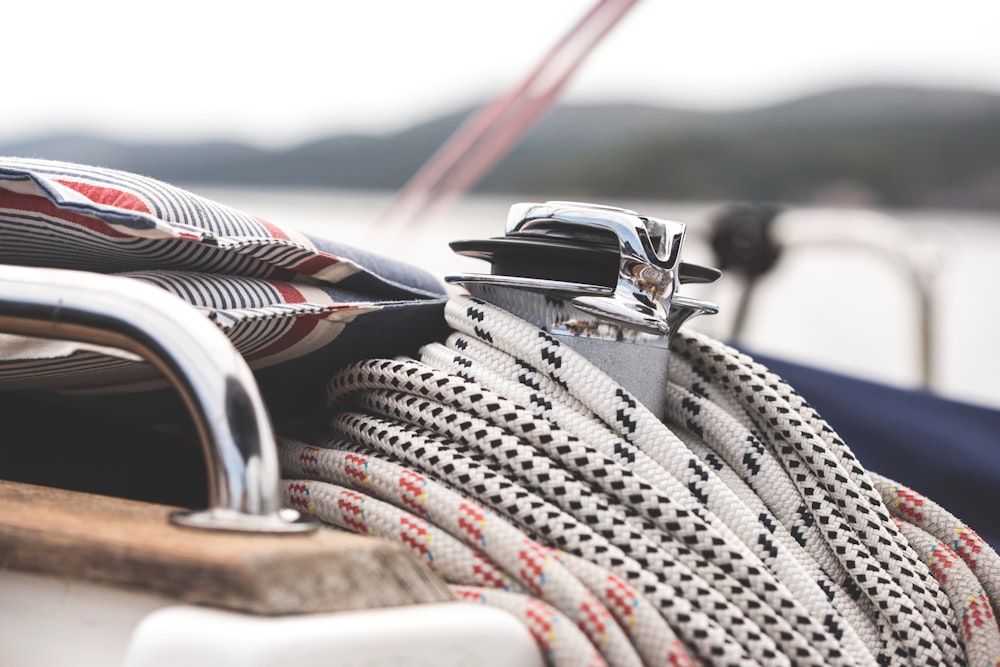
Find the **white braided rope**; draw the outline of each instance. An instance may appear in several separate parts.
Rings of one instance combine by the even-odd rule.
[[[867,652],[864,648],[859,638],[853,634],[853,630],[848,626],[846,629],[854,644],[854,652],[856,657],[862,656]],[[442,353],[439,348],[432,348],[432,353],[437,359],[431,361],[432,365],[439,366],[446,360],[447,354]],[[759,500],[751,494],[743,499],[753,505],[757,513],[763,511],[763,507]],[[822,592],[819,592],[819,596],[813,600],[822,600],[818,606],[824,611],[828,613],[828,601]],[[472,372],[475,367],[473,363],[458,363],[456,367],[463,369],[460,373]],[[617,520],[614,511],[605,509],[602,513],[605,519],[615,521]],[[449,431],[448,435],[453,438],[460,440],[462,439],[462,432],[454,430],[454,423]],[[613,460],[609,461],[600,461],[601,468],[605,468],[618,465],[616,461]],[[529,398],[524,404],[526,405],[542,407],[544,402],[532,400]],[[654,536],[661,536],[655,525],[650,529],[646,528],[648,533]],[[527,451],[534,452],[545,450],[545,444],[534,446]],[[633,503],[635,498],[635,494],[641,494],[642,490],[633,490],[628,493],[633,494],[630,499]],[[654,502],[662,509],[665,503],[661,497]],[[759,605],[761,601],[755,598],[751,598],[750,605]],[[535,471],[539,468],[539,463],[533,463],[529,469]],[[427,350],[422,350],[422,358],[426,361],[428,358]],[[398,411],[394,414],[404,419],[412,419],[406,415],[401,415]],[[552,473],[546,472],[547,479],[554,481]],[[774,532],[779,533],[782,531],[781,526],[775,526]],[[471,345],[461,345],[462,350],[467,350]],[[624,494],[618,494],[619,502],[624,496]],[[565,486],[566,482],[559,482],[559,486]],[[769,622],[766,619],[758,618],[759,621]],[[560,423],[566,423],[571,421],[567,419]],[[497,463],[502,466],[504,463],[502,460]],[[622,520],[631,521],[626,516]],[[798,547],[793,541],[791,546]],[[600,479],[595,484],[601,484]],[[831,617],[828,622],[834,622]],[[517,468],[513,472],[517,475]],[[624,503],[620,506],[629,506]],[[565,492],[559,495],[564,496]],[[583,447],[583,445],[578,445],[578,447]],[[853,664],[858,664],[856,660]],[[830,612],[826,615],[831,616]],[[463,340],[458,339],[460,343]],[[615,439],[613,435],[610,438]],[[641,480],[635,480],[637,483]]]
[[[563,386],[573,385],[576,397],[618,433],[648,455],[666,473],[653,478],[665,496],[690,511],[706,508],[709,525],[700,528],[716,539],[721,539],[732,552],[715,556],[731,559],[731,567],[770,575],[768,568],[779,576],[753,584],[756,590],[775,594],[770,597],[771,608],[793,607],[799,624],[809,627],[810,621],[821,628],[821,619],[834,624],[838,616],[831,608],[825,593],[774,537],[776,522],[769,515],[751,512],[721,480],[690,451],[680,439],[624,390],[589,362],[547,334],[489,304],[470,299],[454,299],[446,307],[446,319],[453,328],[484,340],[537,368],[545,370],[554,381]],[[828,643],[834,653],[827,657],[834,663],[843,653],[835,640]],[[808,628],[819,647],[828,630]],[[800,610],[802,604],[809,605],[812,615]],[[838,626],[832,630],[839,635],[844,629]],[[689,520],[685,526],[696,526],[695,520]],[[711,533],[713,529],[722,534],[717,536]],[[783,594],[773,590],[776,585]],[[650,474],[645,466],[643,473]]]
[[[843,569],[815,526],[803,523],[802,501],[780,463],[766,448],[759,437],[749,428],[723,409],[719,404],[698,393],[697,385],[681,385],[671,381],[665,404],[665,415],[674,425],[682,425],[707,443],[711,452],[719,456],[752,489],[753,495],[761,500],[784,526],[796,526],[797,530],[790,530],[796,542],[804,546],[810,544],[809,559],[821,567],[831,577],[842,575]],[[685,375],[683,360],[675,360],[671,368],[671,379]]]
[[[303,514],[321,520],[348,531],[377,536],[402,544],[419,560],[435,571],[451,584],[498,589],[515,593],[525,593],[526,588],[486,556],[462,542],[426,519],[413,513],[346,487],[311,479],[283,481],[282,490],[286,504]]]
[[[702,335],[676,336],[665,426],[607,376],[548,335],[498,309],[470,298],[450,301],[445,314],[456,335],[422,350],[423,364],[406,360],[362,362],[343,369],[329,384],[329,399],[337,405],[333,439],[320,448],[294,443],[282,446],[282,466],[288,476],[335,482],[372,498],[363,502],[365,521],[337,506],[315,514],[328,522],[402,541],[428,559],[427,535],[448,534],[451,540],[435,540],[433,567],[448,581],[468,586],[530,591],[577,624],[609,664],[689,664],[686,649],[707,665],[999,665],[996,613],[1000,583],[1000,559],[966,527],[932,503],[919,515],[911,511],[913,493],[867,472],[818,414],[775,375],[746,357]],[[528,576],[515,552],[545,565],[545,577]],[[601,609],[602,632],[580,605]],[[289,480],[289,487],[316,489],[311,482]],[[396,530],[405,515],[407,530]]]
[[[732,397],[743,403],[748,414],[768,438],[773,451],[777,453],[819,522],[825,526],[826,536],[854,581],[875,604],[886,627],[891,629],[901,646],[895,650],[901,659],[920,660],[925,664],[959,664],[964,661],[955,615],[946,596],[896,527],[863,468],[832,431],[810,408],[804,417],[791,404],[806,405],[784,382],[744,355],[702,335],[683,332],[674,338],[674,352],[689,359],[703,375],[727,389]]]
[[[737,473],[769,507],[776,517],[837,586],[832,593],[837,606],[869,646],[877,646],[874,606],[851,581],[846,581],[847,574],[820,530],[820,526],[779,460],[762,442],[763,438],[747,413],[740,409],[737,401],[694,370],[690,363],[678,354],[671,362],[671,384],[666,405],[666,414],[676,424],[683,424],[709,439],[713,454],[717,455]],[[887,641],[891,646],[897,642],[889,635]],[[706,455],[702,456],[707,462],[713,461]]]
[[[962,622],[963,637],[969,664],[974,665],[995,665],[1000,659],[1000,630],[997,626],[987,597],[979,581],[968,566],[946,545],[916,525],[897,519],[896,522],[901,532],[921,558],[935,573]]]
[[[638,563],[614,544],[629,539],[643,541],[642,535],[621,525],[604,525],[610,535],[590,528],[534,494],[516,485],[488,467],[446,448],[435,446],[432,434],[407,434],[404,429],[388,421],[367,419],[358,414],[344,413],[335,418],[334,431],[386,454],[399,456],[408,463],[458,489],[466,495],[481,499],[491,509],[537,539],[554,542],[559,548],[577,552],[599,564],[613,567],[623,577],[653,591],[652,601],[665,611],[668,620],[689,619],[685,639],[718,642],[727,647],[724,655],[742,656],[743,651],[722,636],[724,624],[698,615],[697,608],[709,599],[720,607],[712,610],[718,616],[723,616],[727,624],[738,623],[735,633],[747,644],[749,653],[758,653],[763,660],[781,660],[773,643],[752,623],[738,621],[739,612],[704,582],[689,573],[671,576],[679,566],[667,559],[657,558],[658,553],[652,545],[634,546],[642,555]],[[683,587],[663,591],[650,573],[658,571],[670,580],[683,582]]]
[[[994,611],[1000,609],[1000,556],[973,530],[932,500],[903,485],[872,472],[871,476],[886,505],[894,516],[920,527],[952,549],[977,576],[991,602]]]
[[[561,551],[553,550],[552,554],[580,579],[606,606],[629,635],[646,665],[654,665],[664,663],[678,667],[692,664],[689,657],[680,640],[655,607],[633,587],[610,571],[589,561]]]
[[[830,578],[813,559],[807,558],[803,563],[814,576],[817,583],[826,593],[833,605],[846,621],[842,640],[854,655],[864,655],[869,652],[864,647],[875,645],[878,641],[879,631],[872,619],[871,605],[865,600],[849,594],[843,587],[846,576],[836,580]],[[741,499],[747,498],[748,505],[752,506],[761,501],[740,475],[717,456],[716,452],[706,445],[698,441],[697,437],[684,438],[691,450],[709,464],[725,483],[733,489]],[[792,542],[794,554],[806,553],[805,542]],[[776,534],[783,532],[785,528],[780,523],[775,530]]]
[[[584,665],[599,667],[607,664],[593,645],[578,627],[552,606],[526,593],[526,589],[483,555],[438,528],[432,523],[412,513],[345,487],[313,480],[285,480],[282,488],[286,503],[304,514],[353,532],[375,535],[403,544],[415,556],[437,572],[447,581],[458,598],[495,606],[513,613],[523,621],[551,664],[569,667]]]
[[[749,429],[706,398],[672,383],[668,389],[665,414],[675,424],[681,424],[701,437],[684,438],[688,446],[718,474],[749,507],[756,507],[758,502],[765,504],[780,524],[780,529],[775,531],[784,544],[830,597],[837,608],[867,646],[873,645],[879,632],[871,618],[871,604],[844,590],[847,575],[829,545],[825,542],[793,485],[778,462]]]
[[[305,514],[352,532],[375,535],[403,545],[451,584],[526,594],[526,588],[483,554],[443,531],[427,520],[408,511],[346,487],[311,479],[283,481],[283,490],[287,504]],[[572,572],[608,609],[633,640],[645,664],[656,664],[670,656],[676,661],[685,654],[681,644],[657,610],[622,579],[591,562],[559,551],[551,551],[550,555]],[[304,472],[298,464],[302,461],[312,461],[315,448],[292,441],[281,441],[286,460],[286,472]]]
[[[401,379],[394,379],[386,384],[397,386],[406,386],[409,391],[419,390],[419,383],[423,381],[429,382],[429,386],[424,388],[424,392],[435,392],[440,391],[442,387],[453,385],[462,390],[462,394],[469,394],[467,385],[446,376],[435,376],[419,366],[411,366],[412,374]],[[601,460],[593,467],[600,474],[592,481],[600,485],[602,478],[607,476],[609,468],[614,468],[616,463]],[[396,362],[379,362],[380,371],[401,366]],[[353,372],[347,383],[358,388],[359,378]],[[669,506],[670,502],[668,498],[661,498],[655,504],[659,506]],[[533,424],[531,432],[536,434],[541,433],[545,426],[544,424],[537,428]],[[727,594],[731,595],[738,591],[738,588],[726,589]],[[468,412],[475,411],[472,406],[467,405],[462,408]],[[795,608],[795,602],[784,602],[787,607]],[[773,625],[774,621],[766,618],[762,620],[768,625]],[[496,405],[496,398],[486,402],[487,405]],[[393,416],[402,416],[397,409],[393,409]],[[656,531],[656,526],[647,527],[647,532]],[[372,368],[364,370],[366,374],[372,375]],[[513,423],[517,422],[504,418],[504,423]],[[482,392],[478,389],[472,394],[479,396]],[[438,410],[429,411],[438,418]],[[419,381],[416,377],[417,373],[423,376]],[[674,522],[680,525],[685,519]],[[661,509],[657,507],[654,511],[661,513]],[[414,464],[419,465],[419,460],[414,460]],[[545,446],[543,442],[535,446]],[[580,461],[576,461],[576,465],[580,466]],[[635,500],[634,496],[627,500]],[[759,601],[752,604],[760,605]],[[619,475],[628,473],[623,473],[619,470]],[[614,478],[617,484],[618,477]],[[686,517],[688,521],[691,517]],[[711,570],[711,566],[707,567]],[[835,660],[837,656],[833,656]]]
[[[638,562],[633,566],[620,566],[622,576],[641,577],[643,572],[655,572],[681,595],[709,613],[722,627],[736,627],[734,633],[758,659],[776,660],[777,648],[763,633],[762,627],[775,626],[775,634],[803,638],[755,595],[720,571],[698,561],[703,570],[714,572],[714,588],[689,568],[695,554],[684,549],[677,560],[648,537],[657,531],[655,524],[638,524],[600,494],[564,474],[533,447],[521,445],[515,438],[489,438],[489,427],[461,412],[448,410],[446,406],[432,406],[423,398],[409,412],[406,404],[414,401],[413,397],[385,397],[373,392],[360,397],[361,406],[381,415],[390,412],[400,420],[432,412],[457,440],[441,441],[428,432],[391,428],[392,436],[372,444],[437,477],[460,470],[462,490],[483,500],[494,510],[521,525],[526,532],[540,531],[539,539],[559,540],[559,547],[574,551],[586,550],[588,557],[611,566],[613,560],[584,546],[577,535],[583,533],[591,544],[602,544],[598,535],[623,551],[614,553],[615,557]],[[348,413],[335,418],[334,431],[343,436],[360,439],[358,416]],[[730,596],[745,604],[742,610],[715,589],[728,582]],[[492,461],[476,460],[465,455],[467,448],[473,448],[480,443],[481,454]],[[502,473],[521,473],[528,486],[523,488]],[[801,657],[820,657],[806,649]],[[408,437],[407,448],[395,446]],[[543,498],[553,498],[554,507]],[[463,441],[463,433],[473,436]],[[494,397],[484,397],[488,404]],[[527,518],[520,512],[531,512]]]
[[[548,664],[560,667],[605,667],[607,663],[588,641],[583,632],[569,619],[557,609],[532,596],[481,587],[459,586],[451,586],[452,591],[461,599],[504,609],[522,621],[538,644]]]
[[[459,495],[439,484],[397,464],[350,451],[352,443],[332,441],[326,444],[342,449],[321,449],[296,443],[281,448],[281,464],[287,474],[303,475],[345,486],[380,499],[423,517],[488,558],[513,576],[533,594],[559,610],[581,628],[609,665],[642,665],[641,661],[624,632],[604,605],[564,566],[543,546],[530,539],[516,528],[477,503]]]
[[[546,379],[512,356],[457,334],[450,337],[446,343],[450,351],[439,345],[428,345],[421,349],[421,359],[431,365],[465,377],[475,377],[480,383],[530,408],[536,413],[558,424],[585,442],[611,441],[615,452],[627,451],[630,456],[644,456],[616,438],[615,434],[589,414],[560,405],[561,396],[552,396],[547,386],[543,394],[539,394]],[[682,390],[672,385],[667,409],[704,412],[699,416],[678,414],[675,422],[701,434],[706,431],[715,436],[715,442],[726,445],[729,451],[741,449],[749,442],[759,448],[753,436],[731,420],[715,406],[692,396],[677,397]],[[781,489],[795,491],[790,483],[783,489],[780,484],[787,481],[778,464],[771,459],[766,459],[764,473],[758,476],[765,492],[774,485]],[[813,558],[797,545],[805,539],[797,534],[795,541],[780,527],[775,533],[802,563],[811,567],[815,566]],[[769,496],[782,499],[776,506],[777,514],[787,514],[802,507],[795,492]],[[751,512],[759,517],[762,510],[761,500],[755,493],[745,492],[739,495],[741,502],[749,507]],[[496,374],[480,371],[476,361],[485,357],[484,348],[490,351],[489,367],[501,366]],[[832,570],[839,569],[839,564],[827,548],[822,554],[825,564]],[[647,457],[638,465],[632,463],[632,470],[644,469],[656,476],[656,472]],[[691,450],[700,442],[698,438],[688,437],[683,439]],[[747,466],[759,466],[755,452],[753,457],[745,461]],[[733,491],[746,488],[726,482]],[[817,578],[815,569],[808,572],[812,579]],[[565,395],[564,390],[556,385],[553,389]],[[507,380],[512,374],[519,382]],[[463,357],[467,352],[472,358]],[[736,456],[747,456],[741,452]]]

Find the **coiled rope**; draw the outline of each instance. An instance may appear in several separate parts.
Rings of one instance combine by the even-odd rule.
[[[335,526],[400,541],[452,584],[458,597],[503,607],[523,619],[552,665],[1000,665],[1000,635],[995,618],[1000,599],[1000,557],[966,526],[926,498],[864,470],[848,448],[806,402],[770,371],[717,341],[692,332],[674,336],[665,424],[604,373],[549,335],[494,306],[468,297],[456,297],[446,306],[446,319],[455,332],[445,343],[423,347],[420,360],[369,360],[344,367],[328,383],[332,435],[322,442],[283,441],[281,453],[287,503]]]

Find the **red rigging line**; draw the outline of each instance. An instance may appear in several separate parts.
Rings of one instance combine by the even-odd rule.
[[[400,237],[399,231],[417,229],[423,221],[468,190],[511,150],[551,105],[584,60],[638,0],[599,0],[554,46],[519,84],[469,117],[407,183],[372,228],[378,230],[380,244]]]

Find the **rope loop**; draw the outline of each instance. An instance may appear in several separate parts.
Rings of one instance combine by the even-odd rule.
[[[533,628],[531,619],[549,618],[549,627],[574,627],[556,636],[534,633],[546,659],[553,665],[855,666],[901,665],[1000,665],[1000,557],[968,527],[926,498],[864,469],[848,447],[805,400],[765,367],[703,334],[683,332],[673,338],[671,375],[662,423],[622,387],[556,338],[486,302],[458,296],[447,303],[444,316],[455,333],[420,350],[420,359],[362,360],[340,369],[329,381],[330,437],[317,443],[281,442],[286,501],[297,509],[344,529],[398,540],[451,584],[458,598],[505,608]]]

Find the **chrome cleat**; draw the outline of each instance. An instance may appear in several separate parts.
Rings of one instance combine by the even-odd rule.
[[[582,203],[556,201],[545,203],[519,203],[511,207],[504,238],[453,242],[450,247],[460,254],[490,261],[492,273],[448,276],[448,282],[463,286],[470,294],[501,307],[545,330],[593,362],[630,391],[659,417],[667,380],[670,336],[686,321],[696,315],[717,313],[715,304],[677,294],[678,286],[687,283],[711,283],[721,275],[717,270],[679,261],[686,227],[678,222],[645,217],[626,209]]]

